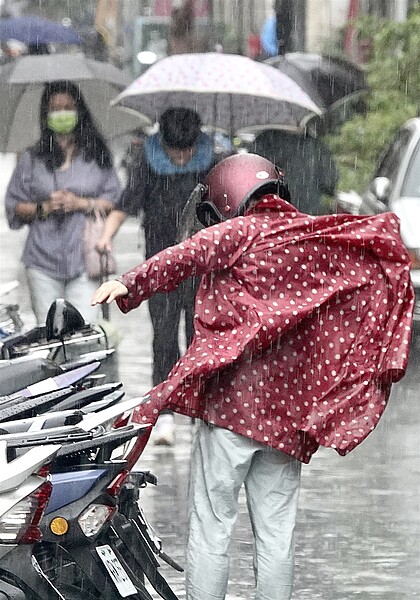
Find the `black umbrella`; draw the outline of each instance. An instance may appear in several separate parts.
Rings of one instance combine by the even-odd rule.
[[[283,56],[279,56],[268,59],[264,61],[277,68],[294,80],[304,90],[323,112],[323,123],[321,127],[323,132],[331,130],[345,121],[353,112],[365,110],[364,97],[369,90],[363,69],[349,60],[339,57],[307,53],[287,53]]]

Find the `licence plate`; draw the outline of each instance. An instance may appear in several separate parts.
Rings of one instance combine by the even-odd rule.
[[[124,598],[137,593],[137,589],[133,584],[130,578],[112,549],[109,545],[103,545],[96,548],[97,553],[107,570],[121,597]]]

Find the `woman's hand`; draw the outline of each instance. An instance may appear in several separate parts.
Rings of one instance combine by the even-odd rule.
[[[128,294],[128,290],[126,286],[117,280],[114,280],[103,283],[96,291],[94,295],[91,300],[91,305],[93,306],[104,303],[110,304],[114,300],[120,297],[124,296]]]
[[[103,237],[99,239],[95,245],[95,249],[101,254],[111,253],[112,249],[112,241],[105,237]]]
[[[52,192],[52,193],[49,199],[49,208],[50,212],[58,212],[71,213],[79,211],[84,212],[89,208],[89,200],[85,198],[77,196],[76,194],[67,190],[59,190]]]

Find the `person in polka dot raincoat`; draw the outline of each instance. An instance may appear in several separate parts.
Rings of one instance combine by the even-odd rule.
[[[408,362],[414,294],[410,280],[410,261],[399,234],[399,219],[392,213],[370,216],[332,215],[314,217],[298,212],[289,201],[288,191],[274,165],[256,154],[230,156],[212,169],[207,177],[197,209],[198,217],[207,227],[181,243],[159,253],[115,281],[100,286],[92,303],[116,300],[122,312],[128,312],[155,293],[170,291],[191,275],[203,276],[196,300],[195,336],[191,345],[163,383],[150,390],[150,400],[139,409],[133,420],[154,423],[164,407],[200,420],[192,454],[190,527],[188,545],[187,597],[191,600],[224,599],[227,587],[230,537],[237,513],[237,498],[241,484],[245,485],[256,547],[255,555],[257,599],[289,600],[293,576],[293,538],[301,463],[308,463],[320,445],[335,449],[342,456],[352,451],[375,428],[386,406],[392,384],[403,376]]]

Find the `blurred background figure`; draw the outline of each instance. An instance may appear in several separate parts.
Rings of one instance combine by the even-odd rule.
[[[261,45],[265,58],[282,55],[291,50],[291,41],[294,23],[294,19],[293,0],[275,0],[273,4],[274,14],[268,17],[263,24],[260,34]]]
[[[251,31],[248,37],[247,44],[247,50],[246,55],[250,58],[254,60],[262,60],[262,46],[260,36],[257,32]]]
[[[325,214],[329,212],[328,203],[323,201],[324,196],[333,197],[338,180],[339,174],[333,157],[328,147],[323,141],[308,134],[304,135],[282,130],[267,130],[257,134],[253,147],[253,151],[271,161],[283,171],[291,194],[291,202],[302,212],[313,215]]]
[[[194,110],[174,106],[165,111],[159,119],[159,132],[150,135],[138,144],[130,158],[129,165],[128,181],[117,208],[109,214],[103,236],[98,245],[99,250],[111,249],[111,241],[128,214],[137,217],[141,212],[144,231],[146,259],[177,242],[178,226],[182,212],[189,197],[198,182],[202,181],[216,161],[212,138],[201,131],[201,119]],[[184,315],[184,336],[186,347],[190,344],[194,330],[193,323],[196,281],[188,280],[174,292],[158,294],[149,300],[148,304],[153,330],[153,367],[152,382],[154,386],[166,379],[172,367],[181,355],[179,341],[181,315]],[[174,441],[174,424],[173,413],[166,411],[159,419],[154,433],[155,443],[163,445],[172,445]]]
[[[276,24],[277,20],[275,14],[266,19],[262,27],[260,35],[261,46],[265,57],[277,56],[278,52],[277,32],[277,28]]]
[[[59,81],[45,85],[40,106],[40,125],[41,133],[39,141],[20,156],[8,186],[5,199],[8,222],[11,229],[19,229],[27,225],[29,230],[22,258],[26,271],[32,306],[38,324],[44,323],[50,304],[58,297],[66,298],[77,307],[88,322],[97,321],[97,311],[90,306],[90,298],[97,285],[95,281],[90,280],[85,271],[83,243],[85,220],[96,208],[108,213],[120,196],[120,184],[113,167],[110,151],[98,131],[77,85],[67,81]]]
[[[8,40],[0,42],[1,53],[0,58],[0,64],[6,63],[23,55],[28,53],[28,49],[27,45],[17,40]]]
[[[282,56],[287,52],[291,51],[293,29],[295,28],[294,19],[295,12],[294,11],[293,0],[275,0],[274,4],[274,8],[276,16],[276,26],[277,48],[278,46],[277,54]]]
[[[173,8],[172,12],[168,38],[168,54],[180,54],[194,52],[206,52],[212,49],[210,39],[208,32],[198,31],[194,11],[194,0],[185,0],[181,6]]]

